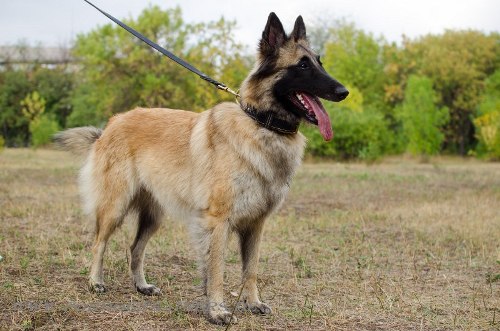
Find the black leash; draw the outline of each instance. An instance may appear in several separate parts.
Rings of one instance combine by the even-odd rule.
[[[199,70],[175,55],[157,44],[138,32],[99,8],[89,1],[85,0],[85,1],[117,24],[124,29],[150,46],[177,63],[187,69],[196,74],[201,78],[206,81],[214,85],[219,89],[227,92],[232,94],[237,97],[239,97],[239,94],[235,92],[224,84],[219,82],[212,78],[208,76]]]
[[[106,16],[121,27],[151,47],[155,49],[175,62],[194,73],[204,80],[214,85],[219,89],[227,92],[237,97],[237,102],[240,95],[236,92],[235,92],[224,84],[208,76],[196,68],[159,45],[114,17],[100,9],[88,0],[83,0]],[[258,112],[251,107],[244,108],[240,105],[246,114],[260,125],[268,129],[281,134],[295,134],[298,130],[299,123],[290,123],[278,118],[271,112]]]

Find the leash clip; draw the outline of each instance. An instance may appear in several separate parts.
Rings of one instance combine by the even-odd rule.
[[[222,84],[217,84],[219,85],[216,85],[218,89],[225,91],[235,96],[235,97],[240,98],[240,95],[236,92],[234,91],[230,88]]]

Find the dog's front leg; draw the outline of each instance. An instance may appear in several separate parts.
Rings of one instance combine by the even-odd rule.
[[[208,226],[204,226],[200,233],[198,233],[198,242],[202,251],[201,264],[202,277],[204,278],[205,288],[208,301],[207,313],[210,321],[216,324],[224,324],[235,323],[236,319],[226,307],[224,304],[223,293],[224,254],[229,228],[228,221],[224,220],[222,221],[210,220]]]
[[[259,250],[264,224],[264,220],[255,223],[247,229],[240,231],[240,245],[242,260],[242,280],[243,288],[242,296],[246,307],[254,314],[270,314],[272,311],[268,305],[260,301],[257,286],[257,273],[259,257]]]

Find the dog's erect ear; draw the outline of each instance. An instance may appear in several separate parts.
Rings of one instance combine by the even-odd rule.
[[[298,16],[295,22],[294,28],[292,33],[292,37],[293,37],[295,41],[297,41],[301,39],[306,39],[306,30],[304,22],[302,16]]]
[[[271,12],[268,18],[266,26],[262,34],[262,38],[260,42],[259,47],[260,51],[265,55],[272,55],[284,44],[287,39],[287,37],[281,22],[275,13]]]

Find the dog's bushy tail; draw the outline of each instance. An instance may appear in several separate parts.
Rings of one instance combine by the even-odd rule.
[[[64,150],[69,151],[76,155],[83,157],[86,157],[89,152],[91,147],[96,140],[102,135],[103,130],[93,127],[89,126],[87,127],[82,127],[72,128],[58,133],[53,136],[53,140],[56,145],[60,148]]]

